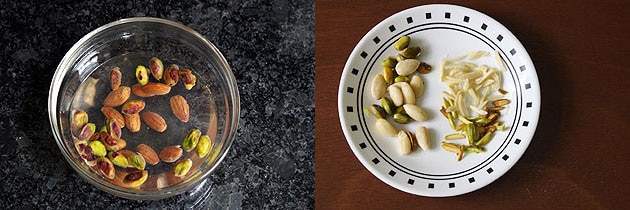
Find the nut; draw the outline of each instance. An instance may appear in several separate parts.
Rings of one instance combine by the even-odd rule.
[[[499,107],[504,106],[510,103],[510,100],[508,99],[499,99],[497,100],[496,100],[492,102],[495,107]]]
[[[149,77],[148,78],[148,73],[146,67],[142,66],[143,65],[138,65],[135,73],[137,81],[142,85],[143,85],[147,84]]]
[[[416,97],[420,97],[423,93],[424,89],[424,83],[421,76],[417,75],[413,75],[409,83],[409,84],[413,90],[414,94]]]
[[[133,153],[128,157],[128,161],[130,165],[140,170],[144,170],[145,166],[146,166],[146,162],[142,155],[141,155],[138,153]]]
[[[72,122],[71,127],[72,133],[76,136],[78,136],[81,130],[89,121],[88,115],[85,111],[81,110],[74,110],[72,113]]]
[[[137,114],[145,108],[145,102],[142,100],[130,100],[123,104],[122,109],[121,108],[122,113],[129,115],[132,114]]]
[[[405,83],[410,81],[409,77],[408,76],[404,76],[400,75],[395,77],[393,82],[396,83],[401,82],[405,82]]]
[[[406,48],[400,53],[404,58],[411,59],[415,58],[421,54],[421,48],[417,46],[413,46],[415,47],[408,47]]]
[[[80,141],[78,140],[74,142],[75,149],[76,149],[79,155],[81,155],[85,154],[85,150],[88,145],[88,142],[86,140]]]
[[[170,105],[172,109],[173,114],[181,121],[184,122],[188,122],[189,118],[189,106],[185,98],[180,95],[177,95],[170,98]]]
[[[137,114],[125,114],[125,123],[128,130],[135,133],[139,131],[141,127],[141,123],[139,114],[135,113]]]
[[[193,73],[192,75],[192,71],[188,69],[178,70],[179,77],[181,78],[182,82],[187,90],[190,90],[195,86],[196,82],[196,77]]]
[[[148,163],[152,165],[154,165],[158,164],[160,160],[157,153],[149,146],[145,144],[140,144],[137,146],[137,150],[139,154],[143,156],[143,157],[147,164]]]
[[[153,57],[149,62],[149,68],[150,72],[156,80],[158,80],[162,79],[164,68],[163,64],[159,58]]]
[[[415,72],[419,65],[420,65],[420,61],[419,61],[416,59],[406,59],[397,63],[395,69],[398,74],[399,75],[406,76],[410,75]]]
[[[144,90],[144,92],[149,94],[156,95],[164,95],[168,94],[171,90],[171,86],[161,83],[156,83],[150,82],[143,86],[141,86]]]
[[[212,147],[212,142],[208,135],[202,135],[199,140],[198,144],[196,148],[196,153],[198,157],[203,158],[209,153]]]
[[[376,123],[375,124],[377,131],[378,131],[383,135],[390,137],[394,137],[397,135],[398,131],[390,122],[385,119],[377,119]]]
[[[393,116],[393,120],[398,123],[404,124],[408,123],[412,121],[412,118],[408,115],[405,113],[395,113]]]
[[[123,168],[127,168],[129,164],[127,158],[127,157],[116,151],[110,151],[107,156],[113,164],[119,167]]]
[[[432,69],[432,67],[428,64],[424,62],[421,62],[418,67],[417,71],[422,74],[428,74]]]
[[[165,162],[170,163],[174,162],[179,159],[182,155],[183,151],[180,147],[179,145],[175,146],[170,146],[163,148],[159,155],[160,159]]]
[[[405,155],[411,152],[413,148],[412,137],[409,132],[402,130],[400,130],[397,135],[399,147],[401,154]]]
[[[372,80],[371,87],[371,93],[375,100],[376,98],[377,100],[381,98],[385,95],[385,92],[387,87],[387,83],[383,76],[380,74],[379,74]]]
[[[384,68],[388,68],[392,69],[395,68],[396,65],[398,61],[394,58],[390,57],[388,57],[384,59],[381,63]]]
[[[129,97],[130,95],[130,88],[125,86],[120,86],[118,89],[111,91],[105,99],[103,103],[104,107],[114,107],[122,105]]]
[[[114,179],[115,175],[115,172],[114,167],[111,161],[107,158],[102,157],[97,159],[97,163],[96,165],[97,167],[99,172],[104,176],[109,179]]]
[[[115,151],[119,150],[118,144],[117,142],[117,138],[114,137],[110,135],[106,132],[99,132],[99,139],[103,144],[107,151]]]
[[[395,49],[399,51],[403,50],[408,47],[408,46],[410,42],[410,37],[405,35],[405,36],[400,37],[397,41],[393,43],[394,49]]]
[[[393,84],[399,87],[400,87],[403,97],[403,104],[415,104],[416,102],[416,97],[412,88],[409,83],[405,82],[397,82]]]
[[[131,88],[131,92],[135,95],[137,96],[146,98],[147,97],[151,97],[155,95],[156,94],[151,93],[144,89],[142,85],[139,83],[135,83]]]
[[[146,111],[142,113],[142,118],[147,125],[152,129],[158,132],[163,132],[167,129],[167,125],[165,120],[158,114],[153,112],[147,111]]]
[[[396,107],[395,106],[391,100],[391,99],[387,97],[383,97],[381,100],[381,104],[384,110],[387,114],[393,114]]]
[[[404,104],[404,97],[401,88],[395,85],[390,85],[392,86],[387,87],[388,91],[394,105],[396,106],[400,106]]]
[[[91,149],[91,154],[92,154],[97,157],[102,157],[106,155],[107,153],[106,149],[102,142],[98,141],[92,141],[88,143],[88,145]],[[86,154],[88,153],[86,149]]]
[[[114,90],[118,89],[120,87],[122,80],[122,74],[119,67],[114,67],[110,72],[110,81],[111,89]]]
[[[120,138],[117,139],[117,143],[119,150],[125,149],[124,148],[126,147],[127,143],[124,139]]]
[[[414,104],[406,104],[402,106],[404,107],[403,108],[408,115],[410,117],[416,121],[422,122],[427,120],[428,119],[427,114],[423,109],[418,106]]]
[[[148,176],[148,172],[145,170],[139,170],[137,171],[132,172],[128,174],[127,174],[123,180],[123,183],[131,187],[138,187],[144,183],[147,180]]]
[[[201,135],[201,131],[197,129],[192,129],[189,134],[185,137],[182,143],[182,147],[185,151],[189,152],[193,150],[197,145],[199,141]]]
[[[386,111],[383,109],[384,108],[378,105],[374,104],[371,106],[370,107],[370,112],[378,119],[383,119],[387,117],[387,115]]]
[[[115,119],[122,129],[123,128],[125,127],[125,121],[123,115],[115,109],[110,107],[102,107],[101,110],[106,119]]]
[[[416,140],[418,144],[422,150],[429,150],[430,148],[430,140],[427,128],[423,126],[419,126],[417,129],[415,134]]]
[[[176,163],[173,169],[173,171],[176,177],[184,177],[190,170],[192,166],[192,160],[188,158],[186,158]]]
[[[122,134],[122,128],[118,122],[115,118],[111,118],[113,119],[107,119],[106,122],[106,129],[108,133],[112,136],[116,138],[120,138]]]
[[[79,133],[79,134],[77,137],[78,140],[88,140],[96,131],[96,127],[94,123],[89,123],[85,124]]]
[[[172,86],[176,85],[179,79],[179,66],[178,66],[174,64],[170,66],[165,70],[163,78],[164,80],[164,84],[168,85],[172,87]]]

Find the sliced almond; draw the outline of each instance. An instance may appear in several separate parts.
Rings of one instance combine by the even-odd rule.
[[[500,100],[496,100],[492,102],[494,106],[499,107],[504,106],[510,103],[510,100],[508,99],[498,99]]]
[[[167,129],[167,125],[165,120],[158,114],[153,112],[147,111],[146,111],[142,113],[142,118],[147,125],[152,129],[158,132],[163,132]]]
[[[169,93],[171,89],[171,86],[162,83],[158,83],[150,82],[143,86],[144,91],[147,93],[155,95],[165,95]]]
[[[135,113],[137,114],[125,114],[125,123],[128,130],[132,132],[137,132],[139,131],[141,127],[141,123],[139,114]]]
[[[125,86],[120,86],[118,89],[111,91],[105,99],[103,103],[104,106],[109,107],[114,107],[122,105],[129,97],[130,95],[130,88]]]
[[[137,146],[137,150],[140,155],[142,155],[146,162],[152,165],[155,165],[159,163],[160,162],[160,158],[159,158],[157,153],[149,146],[145,144],[140,144]]]
[[[109,107],[102,107],[101,110],[106,119],[114,119],[117,121],[121,128],[124,128],[125,126],[125,120],[123,116],[120,112],[113,108]]]
[[[189,118],[189,106],[185,98],[180,95],[177,95],[170,98],[170,105],[172,109],[173,114],[181,121],[184,122],[188,122]]]

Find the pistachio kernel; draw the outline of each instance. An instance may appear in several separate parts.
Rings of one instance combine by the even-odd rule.
[[[86,140],[88,139],[95,133],[96,129],[96,125],[93,123],[88,123],[86,124],[85,124],[81,130],[81,131],[77,137],[77,139],[82,140]]]
[[[382,107],[378,105],[374,104],[370,107],[370,112],[378,119],[383,119],[387,117],[387,113],[386,112]]]
[[[138,65],[135,73],[137,81],[142,85],[145,85],[148,81],[148,75],[146,67],[142,66],[143,65]]]
[[[393,45],[395,49],[399,51],[403,50],[408,47],[408,46],[410,42],[410,37],[405,35],[405,36],[400,37]]]
[[[394,83],[403,82],[408,82],[410,81],[409,77],[400,75],[396,77],[395,76]]]
[[[156,80],[158,80],[162,79],[164,68],[163,64],[161,60],[155,57],[153,57],[149,62],[149,68],[150,72]]]
[[[184,177],[190,170],[192,166],[192,160],[188,158],[181,160],[176,163],[173,169],[173,171],[176,177]]]
[[[118,145],[117,138],[114,137],[110,135],[106,132],[100,132],[99,135],[100,135],[99,139],[103,144],[105,147],[107,151],[116,151],[120,149]]]
[[[75,148],[77,151],[79,155],[81,155],[85,154],[85,150],[88,145],[88,142],[85,140],[79,140],[74,143]]]
[[[182,81],[182,82],[187,90],[190,90],[195,86],[196,82],[196,77],[193,73],[192,75],[192,71],[188,69],[182,69],[184,70],[179,70],[178,74]]]
[[[91,153],[95,156],[100,157],[102,157],[106,155],[107,154],[107,150],[106,149],[102,142],[98,141],[92,141],[87,145],[89,145],[92,151]]]
[[[110,81],[111,89],[114,90],[118,89],[120,87],[122,80],[122,74],[119,67],[114,67],[110,72]]]
[[[129,164],[136,168],[140,170],[144,170],[145,166],[146,166],[146,162],[142,156],[142,155],[136,153],[132,153],[128,158],[128,160]]]
[[[130,100],[126,102],[125,102],[121,110],[124,114],[130,115],[139,113],[141,111],[145,108],[145,102],[142,100]]]
[[[85,111],[81,110],[74,110],[72,116],[72,122],[71,126],[72,128],[73,134],[78,135],[80,134],[78,134],[83,127],[89,122],[88,119],[88,115]]]
[[[164,84],[166,84],[170,86],[172,86],[176,85],[179,79],[179,66],[173,64],[166,69],[163,76],[164,82]]]
[[[199,139],[201,135],[201,131],[197,129],[193,129],[185,138],[182,143],[182,147],[185,151],[189,152],[193,150],[197,145],[199,141]]]
[[[416,46],[412,47],[409,47],[404,49],[400,54],[404,57],[408,59],[413,58],[415,58],[421,54],[421,48]]]
[[[387,68],[394,69],[396,65],[398,62],[395,58],[389,57],[388,57],[384,59],[381,63],[384,68]]]
[[[396,107],[395,106],[391,99],[387,97],[383,97],[381,101],[381,104],[386,113],[390,115],[394,113]]]
[[[109,134],[110,135],[116,138],[120,138],[122,134],[122,130],[121,126],[117,120],[113,118],[111,118],[106,120],[106,130]]]
[[[112,151],[108,153],[108,157],[114,165],[115,165],[122,168],[127,168],[129,164],[127,158],[123,155],[116,151]]]
[[[114,179],[115,175],[115,173],[113,165],[111,161],[107,158],[104,158],[102,157],[97,159],[97,167],[99,172],[104,176],[109,179]]]
[[[202,135],[199,140],[198,144],[196,148],[196,153],[198,157],[203,158],[209,153],[212,147],[212,142],[209,137],[208,135]]]
[[[404,113],[397,113],[393,115],[393,117],[394,121],[399,123],[404,124],[408,123],[412,121],[411,117]]]
[[[137,171],[132,172],[128,174],[127,174],[123,180],[123,183],[131,187],[138,187],[144,183],[147,180],[148,176],[148,172],[145,170],[139,170]]]

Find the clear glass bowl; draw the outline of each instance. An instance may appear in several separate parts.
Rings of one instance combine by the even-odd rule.
[[[226,155],[234,139],[239,117],[239,94],[234,76],[226,60],[216,47],[197,32],[181,24],[164,19],[139,17],[119,20],[105,25],[91,32],[81,39],[68,51],[57,68],[51,83],[48,108],[50,122],[55,139],[63,155],[70,165],[81,177],[100,189],[117,196],[131,199],[148,200],[160,199],[180,194],[200,185],[209,174],[216,168]],[[147,164],[146,169],[149,173],[147,181],[139,188],[120,187],[123,176],[135,169],[115,167],[117,177],[112,180],[103,177],[94,168],[87,165],[75,148],[71,128],[71,116],[74,110],[80,109],[87,112],[91,123],[95,123],[98,131],[105,123],[105,118],[101,112],[102,102],[111,89],[109,81],[109,71],[116,66],[120,67],[123,79],[121,85],[130,87],[137,82],[134,75],[136,65],[147,65],[152,56],[160,58],[166,68],[171,64],[177,64],[182,69],[191,69],[197,78],[197,84],[192,90],[186,90],[180,82],[172,88],[170,94],[143,98],[131,95],[130,99],[141,99],[146,101],[145,111],[155,112],[163,116],[167,123],[167,129],[162,133],[151,130],[143,121],[140,132],[133,133],[124,127],[122,136],[127,142],[127,150],[136,151],[136,146],[142,143],[150,145],[158,154],[164,146],[179,145],[191,129],[199,129],[213,140],[211,153],[205,158],[198,158],[194,152],[185,152],[182,158],[191,158],[195,163],[186,177],[182,178],[174,177],[172,170],[174,163],[161,162],[156,165]],[[190,120],[186,122],[178,121],[170,109],[169,97],[179,94],[187,99],[190,108]],[[150,76],[150,81],[159,82]],[[120,111],[120,106],[115,108]]]

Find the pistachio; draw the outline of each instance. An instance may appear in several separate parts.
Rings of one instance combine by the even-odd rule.
[[[106,120],[106,131],[112,136],[116,138],[120,138],[122,134],[122,128],[118,122],[118,120],[114,118],[112,118]]]
[[[428,74],[432,69],[432,67],[428,64],[424,62],[421,62],[418,67],[417,70],[419,73],[424,74]]]
[[[449,134],[444,137],[445,140],[450,140],[461,139],[466,138],[466,136],[462,134],[458,133],[452,133],[454,134]]]
[[[140,186],[147,180],[148,176],[148,172],[145,170],[139,170],[137,171],[132,172],[128,174],[127,174],[123,180],[123,183],[131,187],[138,187]]]
[[[414,75],[411,77],[411,81],[410,79],[409,84],[412,88],[416,97],[420,97],[423,93],[424,89],[424,83],[420,75]]]
[[[203,158],[209,153],[212,147],[212,142],[208,135],[202,135],[199,140],[198,144],[196,148],[196,153],[198,157]]]
[[[495,107],[499,107],[504,106],[510,103],[510,100],[508,99],[499,99],[497,100],[496,100],[492,102]]]
[[[115,175],[114,167],[112,163],[108,158],[101,157],[97,159],[97,167],[99,172],[104,176],[109,179],[114,179]]]
[[[77,139],[82,140],[88,140],[96,131],[96,125],[93,123],[88,123],[84,125],[79,134],[77,137]]]
[[[113,164],[119,167],[124,168],[128,167],[129,164],[128,161],[127,157],[116,151],[110,151],[107,156]]]
[[[173,113],[180,121],[184,122],[188,122],[189,118],[189,106],[186,100],[183,96],[179,95],[177,95],[170,98],[170,105]]]
[[[136,79],[141,85],[145,85],[148,81],[149,77],[148,78],[148,73],[146,67],[141,65],[138,65],[135,73]]]
[[[134,132],[134,133],[139,131],[141,127],[140,115],[136,113],[137,114],[125,114],[125,124],[128,126],[126,126],[129,131]]]
[[[148,91],[144,88],[142,87],[144,86],[139,83],[135,83],[131,88],[131,91],[134,95],[145,98],[147,97],[151,97],[155,95],[155,94]]]
[[[383,108],[387,115],[388,114],[393,114],[395,109],[396,108],[394,104],[391,100],[391,99],[387,97],[383,97],[381,100],[381,104]]]
[[[371,93],[374,99],[378,99],[377,100],[381,98],[385,95],[385,92],[387,87],[387,83],[383,76],[380,74],[375,77],[374,77],[371,84]]]
[[[383,108],[384,107],[378,106],[380,105],[372,104],[374,105],[370,106],[370,112],[378,119],[383,119],[387,117],[387,114]]]
[[[397,135],[399,147],[401,154],[405,155],[409,153],[410,153],[413,148],[412,140],[412,136],[407,134],[409,133],[403,130],[400,130]]]
[[[174,64],[165,69],[163,78],[164,80],[164,84],[171,86],[171,87],[176,85],[179,79],[179,66],[178,66]]]
[[[415,104],[416,102],[416,96],[415,96],[413,88],[411,87],[409,83],[405,82],[396,82],[398,83],[394,83],[394,85],[398,86],[400,89],[402,93],[403,97],[403,104]]]
[[[117,139],[117,138],[114,137],[110,135],[106,132],[100,132],[99,135],[100,135],[99,139],[103,144],[107,151],[115,151],[119,150]]]
[[[400,75],[395,78],[394,79],[394,83],[403,82],[408,82],[410,81],[409,77]]]
[[[114,90],[118,89],[120,87],[122,80],[122,74],[119,67],[114,67],[110,72],[110,81],[111,89]]]
[[[397,135],[398,131],[390,122],[385,119],[377,119],[375,124],[377,131],[381,133],[383,135],[390,137],[394,137]]]
[[[145,107],[145,102],[142,100],[130,100],[123,104],[122,109],[121,108],[122,113],[129,115],[134,114],[136,114],[143,110]]]
[[[189,134],[185,137],[182,143],[182,147],[185,151],[189,152],[193,150],[197,145],[199,141],[199,139],[201,135],[201,131],[197,129],[192,129]]]
[[[190,170],[192,166],[192,160],[188,158],[181,160],[176,163],[173,169],[173,171],[176,177],[184,177]]]
[[[469,146],[465,146],[464,151],[466,153],[481,153],[487,151],[484,148],[476,145],[467,145]]]
[[[395,85],[390,85],[392,86],[387,87],[387,89],[394,105],[396,106],[400,106],[404,104],[404,97],[401,88]]]
[[[120,112],[113,108],[109,107],[102,107],[101,110],[106,119],[115,119],[121,128],[124,128],[125,126],[125,121],[123,116]]]
[[[394,72],[392,68],[388,67],[383,67],[382,75],[387,84],[390,85],[394,82]]]
[[[404,57],[408,59],[412,59],[415,58],[421,54],[421,48],[417,46],[412,46],[414,47],[408,47],[403,50],[402,50],[400,54]]]
[[[167,125],[165,120],[158,114],[153,112],[147,111],[146,111],[142,113],[142,118],[147,125],[152,129],[158,132],[163,132],[167,129]]]
[[[423,126],[419,126],[416,131],[415,133],[416,139],[418,144],[422,150],[429,150],[431,145],[430,140],[429,134],[427,128]]]
[[[400,62],[407,59],[408,58],[405,58],[402,54],[398,54],[395,56],[395,60],[398,62]]]
[[[459,150],[460,146],[458,144],[442,142],[441,146],[442,146],[443,149],[449,152],[451,152],[455,153],[459,152]]]
[[[81,155],[81,157],[87,165],[91,167],[91,166],[95,166],[97,161],[96,162],[97,157],[93,154],[93,150],[92,149],[89,145],[85,147],[84,154]]]
[[[190,90],[195,86],[196,82],[196,77],[193,73],[192,75],[192,71],[188,69],[182,69],[184,70],[179,70],[178,74],[182,81],[182,82],[187,90]]]
[[[397,63],[395,68],[398,75],[406,76],[410,75],[414,72],[415,72],[421,62],[416,59],[407,59]]]
[[[489,143],[492,138],[493,138],[495,132],[491,131],[489,132],[488,132],[480,139],[476,142],[475,141],[475,145],[479,146],[483,146]]]
[[[82,128],[89,122],[88,119],[88,115],[85,111],[81,110],[74,110],[72,113],[72,120],[71,129],[74,135],[78,136]]]
[[[405,36],[400,37],[397,41],[393,43],[394,49],[395,49],[399,51],[403,50],[408,47],[408,46],[410,42],[410,37],[405,35]]]
[[[92,141],[88,143],[88,145],[91,149],[91,154],[95,155],[93,156],[101,157],[105,156],[107,153],[107,151],[105,147],[102,142],[98,141]]]
[[[127,157],[130,165],[140,170],[144,170],[145,166],[146,166],[146,162],[142,155],[135,153],[134,153]]]
[[[150,59],[149,64],[149,68],[150,72],[156,80],[158,80],[162,79],[164,68],[163,64],[161,60],[155,57],[154,57]]]
[[[110,92],[105,99],[103,103],[104,107],[114,107],[122,105],[129,97],[130,95],[130,88],[125,86],[120,86],[119,88]]]
[[[84,140],[76,140],[78,141],[74,142],[75,149],[76,149],[79,155],[81,155],[85,154],[85,150],[88,145],[88,141]]]
[[[412,118],[408,115],[404,113],[397,113],[393,115],[393,120],[398,123],[405,124],[406,124],[412,121]]]
[[[426,121],[428,118],[427,114],[423,109],[418,106],[414,104],[406,104],[402,106],[405,111],[413,120],[421,122]]]
[[[381,63],[381,65],[385,68],[389,68],[391,69],[395,68],[395,67],[398,62],[395,58],[389,57],[385,58]]]
[[[145,144],[140,144],[137,146],[137,150],[140,155],[142,155],[146,162],[152,165],[154,165],[158,164],[160,160],[157,153],[149,146]]]
[[[178,144],[177,146],[170,146],[163,148],[159,155],[160,159],[165,162],[171,163],[176,161],[177,160],[182,156],[183,152],[183,151]]]

